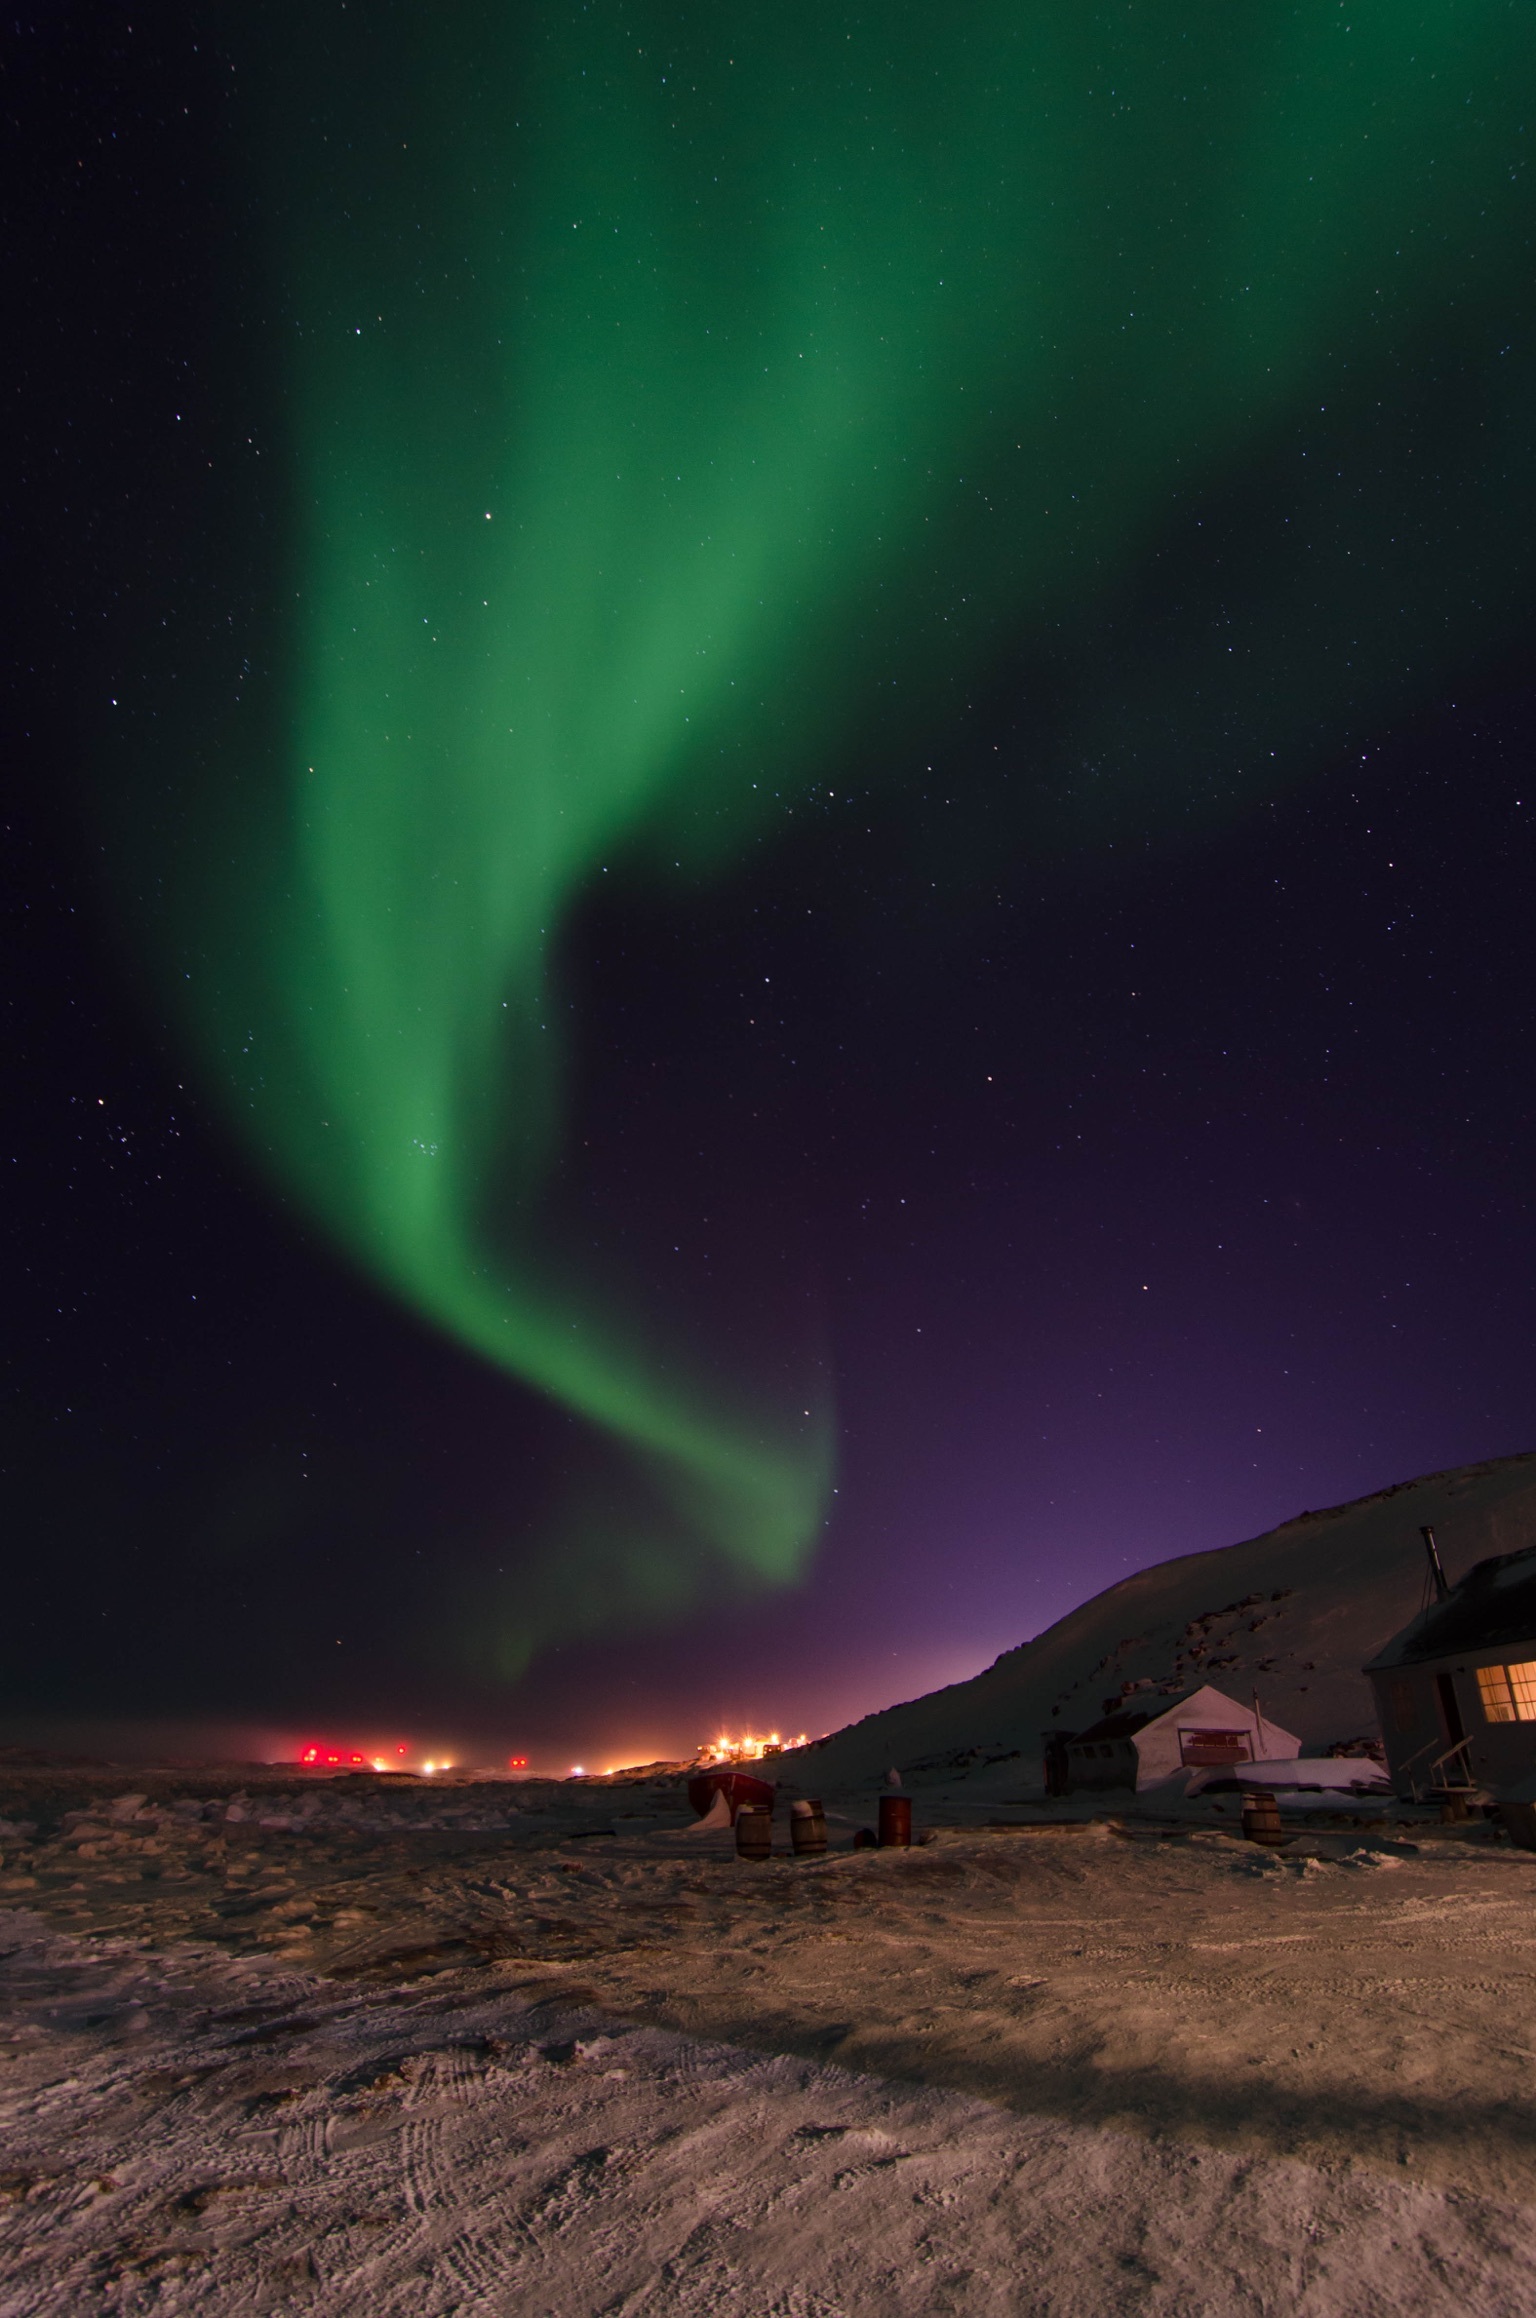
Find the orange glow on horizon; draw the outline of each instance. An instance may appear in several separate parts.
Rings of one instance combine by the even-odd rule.
[[[745,1731],[738,1739],[723,1733],[716,1738],[702,1743],[694,1760],[700,1768],[712,1768],[763,1760],[765,1756],[806,1745],[808,1740],[806,1732],[787,1738],[774,1729],[762,1737]]]

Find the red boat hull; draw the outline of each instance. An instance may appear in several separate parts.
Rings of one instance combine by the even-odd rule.
[[[772,1812],[776,1788],[770,1783],[738,1770],[728,1767],[696,1774],[689,1779],[687,1791],[689,1800],[698,1815],[703,1816],[711,1807],[717,1793],[725,1793],[733,1821],[743,1804],[764,1805]]]

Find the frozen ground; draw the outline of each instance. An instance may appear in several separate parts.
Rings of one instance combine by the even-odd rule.
[[[675,1793],[506,1794],[329,1789],[248,1794],[238,1817],[182,1779],[130,1808],[40,1782],[12,1811],[1,1899],[0,2313],[515,2313],[517,2318],[709,2312],[711,2318],[927,2313],[1536,2313],[1531,2209],[1536,2205],[1536,1856],[1438,1826],[1309,1832],[1278,1862],[1220,1832],[1092,1824],[946,1828],[918,1851],[739,1865],[725,1840],[684,1834]]]
[[[6,1926],[5,1995],[15,2053],[5,2119],[8,2208],[0,2288],[6,2313],[324,2310],[328,2313],[710,2313],[710,2318],[965,2313],[1517,2311],[1532,2307],[1525,2214],[1493,2201],[1410,2186],[1365,2169],[1322,2169],[1026,2116],[956,2093],[902,2084],[511,1999],[485,1970],[455,1987],[369,1991],[193,1950],[153,1956],[115,1941],[86,1943],[14,1913]]]

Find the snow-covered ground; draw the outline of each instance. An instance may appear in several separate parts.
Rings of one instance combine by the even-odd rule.
[[[466,1984],[369,1990],[191,1948],[159,1954],[116,1940],[80,1941],[19,1910],[3,1919],[6,2076],[0,2306],[9,2318],[136,2312],[397,2314],[506,2313],[510,2317],[884,2318],[939,2312],[1097,2318],[1106,2313],[1512,2313],[1536,2308],[1528,2211],[1383,2177],[1027,2116],[969,2097],[631,2025],[590,2009],[531,2008],[482,1972]]]
[[[873,1794],[845,1796],[826,1859],[738,1862],[730,1833],[692,1834],[677,1786],[433,1790],[144,1774],[133,1792],[41,1772],[6,1788],[0,1945],[0,2318],[109,2313],[506,2313],[508,2318],[864,2318],[926,2314],[1383,2314],[1536,2312],[1536,1855],[1424,1816],[1305,1828],[1278,1858],[1217,1824],[1055,1814],[1000,1800],[998,1826],[918,1797],[919,1849],[880,1853],[846,1847]]]
[[[1281,1855],[1241,1843],[1235,1794],[1042,1799],[1040,1732],[1081,1727],[1119,1698],[1210,1681],[1320,1745],[1371,1729],[1360,1664],[1414,1613],[1423,1583],[1418,1524],[1433,1521],[1453,1579],[1482,1556],[1536,1544],[1536,1457],[1443,1474],[1127,1580],[971,1682],[888,1712],[771,1766],[785,1795],[821,1795],[834,1845],[822,1860],[737,1861],[731,1831],[694,1832],[678,1779],[503,1783],[102,1770],[0,1764],[0,2318],[325,2312],[327,2318],[691,2318],[1109,2318],[1120,2312],[1208,2318],[1536,2318],[1536,1863],[1481,1820],[1453,1827],[1374,1795],[1281,1796],[1292,1839]],[[888,1766],[899,1764],[922,1841],[909,1853],[853,1850]]]

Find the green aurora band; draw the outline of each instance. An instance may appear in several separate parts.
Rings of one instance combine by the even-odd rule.
[[[1458,300],[1479,327],[1525,239],[1526,207],[1507,167],[1535,63],[1529,15],[1500,5],[1114,6],[705,6],[339,7],[252,12],[236,56],[263,218],[288,461],[288,636],[240,839],[203,853],[189,1002],[245,1138],[338,1246],[416,1312],[623,1445],[659,1512],[628,1537],[570,1535],[499,1659],[510,1671],[550,1633],[677,1606],[710,1581],[787,1583],[802,1571],[826,1513],[833,1420],[786,1362],[782,1391],[723,1387],[563,1254],[540,1201],[562,1138],[561,930],[602,879],[718,876],[851,746],[899,780],[965,685],[1026,636],[1090,624],[1193,486],[1264,452],[1332,390],[1373,393]],[[1237,760],[1251,737],[1228,670],[1213,663],[1187,716]],[[1077,743],[1108,762],[1123,744],[1085,677]],[[1140,806],[1183,810],[1206,761],[1192,740],[1188,765]],[[1424,596],[1410,543],[1377,592]],[[1333,670],[1305,708],[1316,725],[1341,706]],[[250,774],[254,744],[231,731],[217,761]],[[1451,610],[1441,650],[1454,656],[1476,614]],[[1280,621],[1265,687],[1299,646]]]

